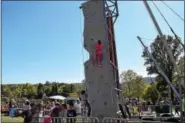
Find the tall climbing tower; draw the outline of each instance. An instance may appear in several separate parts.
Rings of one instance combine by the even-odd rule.
[[[92,116],[101,118],[102,117],[115,117],[118,109],[118,107],[116,103],[118,93],[113,89],[115,88],[119,88],[119,76],[117,62],[115,42],[113,25],[117,19],[118,15],[117,1],[115,0],[111,0],[107,1],[103,0],[90,0],[84,3],[83,3],[81,7],[83,12],[84,18],[84,34],[83,32],[84,40],[84,48],[86,49],[89,54],[89,60],[87,60],[84,64],[85,69],[86,89],[87,87],[88,100],[91,106],[92,114]],[[101,40],[103,45],[103,54],[102,67],[99,67],[93,64],[93,57],[95,49],[95,45],[97,42],[96,40]],[[95,40],[92,40],[92,38],[95,39]]]

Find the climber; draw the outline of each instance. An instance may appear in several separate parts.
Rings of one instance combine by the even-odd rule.
[[[103,51],[102,53],[103,46],[101,42],[101,40],[98,40],[97,44],[96,42],[96,46],[95,49],[96,47],[95,55],[95,59],[96,65],[100,66],[101,68],[102,64],[102,57]]]

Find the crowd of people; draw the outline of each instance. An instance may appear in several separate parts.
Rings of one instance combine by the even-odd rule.
[[[22,110],[20,110],[17,112],[15,113],[19,116],[22,116],[24,119],[24,123],[38,122],[41,123],[51,123],[52,120],[52,123],[61,123],[61,118],[74,117],[81,116],[86,117],[90,116],[91,109],[84,92],[82,92],[80,97],[79,100],[61,101],[57,100],[44,100],[39,103],[32,102],[28,100],[25,101],[24,105]],[[16,104],[14,100],[12,100],[9,106],[10,108],[11,109],[16,108]]]
[[[16,114],[23,117],[24,119],[24,123],[38,122],[41,123],[52,123],[61,123],[61,118],[74,117],[81,116],[86,117],[90,116],[91,110],[91,108],[87,100],[87,96],[85,93],[85,91],[82,91],[79,100],[65,101],[61,102],[58,100],[44,100],[39,103],[32,102],[28,100],[25,101],[23,108],[24,109],[19,112],[16,112]],[[125,102],[125,107],[127,111],[129,117],[133,116],[137,116],[142,114],[142,111],[148,111],[149,109],[152,110],[152,106],[153,106],[151,102],[141,102],[136,99],[134,100],[130,100]],[[177,99],[174,103],[173,101],[173,105],[177,105],[175,107],[175,114],[178,114],[178,116],[180,112],[179,103]],[[9,106],[9,109],[14,109],[17,107],[15,101],[13,100],[11,100],[11,102]],[[167,104],[169,103],[161,102],[163,103],[158,103],[158,105],[162,105]],[[185,101],[183,101],[183,104],[185,104]],[[11,111],[9,111],[9,114],[11,114]],[[184,113],[184,108],[183,110],[183,115]]]

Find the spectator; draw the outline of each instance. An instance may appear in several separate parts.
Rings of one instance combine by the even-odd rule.
[[[73,103],[70,103],[68,106],[67,117],[76,117],[77,115],[75,109],[74,111]],[[76,121],[76,119],[69,119],[68,118],[67,123],[75,123]]]
[[[53,120],[54,123],[60,123],[61,120],[56,117],[59,117],[60,111],[61,113],[61,108],[59,103],[56,103],[56,104],[53,110],[52,109],[51,117],[55,117]]]
[[[24,123],[30,123],[35,120],[36,121],[38,122],[38,119],[35,118],[33,121],[33,117],[39,117],[37,116],[36,115],[36,106],[33,102],[33,104],[31,104],[30,108],[31,106],[31,108],[27,110],[24,110],[22,114],[24,118]]]
[[[9,103],[9,108],[15,108],[15,100],[13,99],[11,99]]]
[[[38,122],[39,120],[38,119],[38,115],[36,113],[37,108],[35,103],[31,103],[30,106],[31,106],[31,110],[25,110],[24,113],[26,114],[28,111],[27,119],[29,123],[30,121],[33,122]],[[31,112],[30,113],[30,111],[31,111]],[[32,116],[29,116],[30,115]]]
[[[77,100],[74,106],[75,111],[76,109],[77,116],[81,115],[81,105],[79,100]]]
[[[31,109],[30,102],[31,101],[27,100],[25,102],[24,110],[30,110]]]
[[[51,104],[48,100],[46,103],[45,109],[49,109],[47,110],[51,109]]]
[[[44,114],[43,102],[41,102],[38,106],[38,113],[39,119],[39,123],[43,122],[43,112]]]
[[[55,103],[56,102],[52,101],[51,108],[52,111],[55,107]]]
[[[61,111],[59,115],[61,117],[67,117],[67,108],[66,104],[62,104],[61,109]]]
[[[48,101],[47,101],[44,107],[44,115],[49,115],[51,112],[51,103]]]
[[[85,104],[86,108],[87,106],[87,116],[89,117],[91,114],[91,108],[89,103],[86,99]]]
[[[15,110],[16,106],[17,108],[16,103],[14,99],[10,99],[12,100],[9,102],[9,111],[8,112],[10,116],[14,116]]]

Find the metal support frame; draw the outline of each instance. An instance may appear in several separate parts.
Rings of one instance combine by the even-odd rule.
[[[173,85],[171,81],[170,81],[166,75],[160,67],[158,63],[153,56],[149,51],[147,46],[144,45],[146,44],[144,44],[139,36],[137,36],[138,39],[144,48],[144,49],[148,56],[154,63],[158,71],[165,79],[174,92],[178,98],[179,100],[181,98],[179,93],[178,93],[176,89]]]
[[[178,79],[179,79],[178,84],[180,85],[179,87],[180,93],[179,97],[180,95],[180,105],[181,119],[181,123],[183,119],[182,112],[182,90],[181,92],[182,86],[182,79],[183,77],[181,73],[179,68],[176,63],[171,50],[168,45],[166,40],[164,38],[164,34],[163,36],[162,30],[161,30],[159,25],[150,7],[146,0],[143,0],[145,6],[151,18],[153,23],[154,23],[154,25],[160,36],[161,38],[162,36],[162,40],[161,40],[163,43],[165,49],[166,49],[168,56],[169,54],[170,60],[174,66],[176,73],[177,71]]]
[[[119,15],[118,9],[117,0],[104,0],[105,8],[105,16],[108,20],[106,21],[109,21],[107,24],[110,22],[111,24],[112,23],[111,27],[110,25],[105,26],[108,28],[106,28],[108,31],[108,35],[112,38],[110,38],[109,42],[111,42],[111,49],[109,49],[111,54],[112,54],[112,58],[113,60],[112,62],[110,58],[110,64],[111,64],[113,69],[114,79],[115,81],[114,82],[116,85],[116,89],[119,89],[120,87],[119,78],[119,74],[117,58],[116,49],[115,39],[114,30],[114,25]],[[123,119],[124,117],[124,113],[126,113],[122,110],[124,110],[121,104],[121,96],[120,91],[115,90],[115,87],[114,89],[117,93],[117,101],[119,102],[118,105],[118,109],[120,109],[122,113]],[[111,22],[110,21],[113,21]]]
[[[113,32],[114,33],[114,25],[119,15],[118,9],[117,0],[104,0],[105,14],[106,19],[108,17],[112,18],[113,26],[112,24],[113,28]],[[119,87],[119,74],[117,66],[118,62],[117,64],[117,58],[116,51],[113,51],[114,61],[116,63],[113,63],[110,61],[111,65],[112,63],[113,68],[113,74],[114,74],[117,86],[118,89]],[[112,38],[115,46],[115,39],[114,34],[112,34],[111,31],[112,33],[111,28],[110,30],[107,24],[106,28],[107,26],[108,34],[109,32],[111,36],[111,40]],[[116,48],[114,45],[113,49],[116,50]]]
[[[104,0],[105,4],[105,6],[106,10],[105,8],[106,17],[112,17],[113,19],[113,25],[115,23],[119,15],[118,7],[117,0]],[[111,12],[110,13],[110,14],[107,13]]]
[[[181,100],[182,96],[181,98],[182,89],[181,91],[181,86],[179,83],[179,89],[180,87],[179,94],[176,89],[173,85],[171,81],[170,81],[166,75],[162,70],[155,59],[154,59],[153,55],[149,52],[148,47],[146,47],[139,36],[137,36],[138,39],[144,48],[145,52],[147,52],[148,57],[150,57],[154,63],[158,71],[165,79],[168,84],[176,95],[180,101],[180,114],[181,112],[180,116],[181,122],[183,122],[182,109],[182,98]],[[170,108],[171,112],[172,114],[172,111]],[[171,106],[173,105],[171,104],[170,104]],[[180,79],[179,81],[181,81]]]

